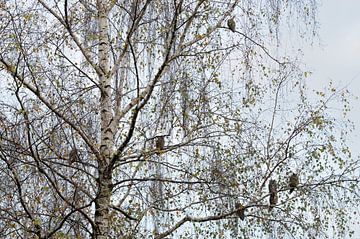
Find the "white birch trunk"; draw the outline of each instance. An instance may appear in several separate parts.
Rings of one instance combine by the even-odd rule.
[[[105,1],[99,0],[97,1],[98,17],[99,43],[98,56],[100,72],[99,75],[99,79],[101,90],[100,105],[101,135],[100,150],[101,158],[98,163],[98,194],[95,203],[96,208],[95,215],[95,219],[96,229],[94,235],[95,239],[102,239],[109,238],[109,209],[112,187],[112,170],[108,168],[111,154],[113,150],[112,147],[114,143],[114,131],[111,123],[113,118],[111,99],[112,90],[111,89],[111,77],[109,73],[109,45],[108,34],[109,30],[108,15],[108,11],[106,7]]]

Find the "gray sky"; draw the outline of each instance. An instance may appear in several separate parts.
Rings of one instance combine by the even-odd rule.
[[[336,86],[347,86],[354,95],[360,96],[360,5],[360,0],[324,0],[319,9],[320,35],[321,39],[320,44],[314,44],[314,46],[303,48],[304,56],[303,60],[308,68],[314,72],[307,83],[312,87],[321,88],[331,80],[336,83]],[[353,106],[351,115],[351,119],[355,122],[358,127],[355,133],[358,137],[360,134],[360,113],[359,100],[353,102]]]
[[[339,87],[348,85],[350,92],[356,96],[360,97],[360,0],[323,0],[319,10],[319,15],[321,46],[315,43],[313,47],[303,47],[304,56],[303,60],[307,67],[315,73],[309,78],[308,87],[321,89],[325,85],[331,80]],[[356,128],[351,138],[352,153],[356,158],[360,153],[359,141],[360,131],[360,100],[352,100],[352,111],[349,118],[355,123]],[[360,238],[360,224],[354,227],[356,233],[354,238]]]

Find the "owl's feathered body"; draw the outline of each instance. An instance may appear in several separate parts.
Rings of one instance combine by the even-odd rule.
[[[269,186],[268,184],[269,188],[269,193],[276,193],[277,191],[277,182],[275,180],[271,179],[269,182]]]
[[[235,204],[236,210],[237,208],[236,215],[242,220],[246,219],[245,218],[245,208],[241,203],[237,203]]]
[[[228,20],[227,23],[229,29],[233,32],[237,31],[236,30],[236,24],[234,18],[232,18]]]
[[[277,192],[275,193],[271,193],[269,199],[269,205],[270,203],[269,208],[269,210],[272,210],[273,206],[274,208],[278,202],[278,196]]]
[[[72,163],[77,161],[79,156],[78,157],[78,152],[76,148],[72,148],[70,152],[68,158],[69,156],[69,162]]]
[[[269,197],[269,210],[273,210],[272,209],[278,202],[278,197],[277,186],[277,182],[275,180],[271,179],[269,182],[269,186],[268,184],[270,196]]]
[[[157,154],[160,154],[163,149],[164,149],[165,145],[165,141],[164,136],[158,136],[156,140],[156,144],[155,145],[157,150]]]
[[[293,173],[290,177],[289,179],[289,183],[290,193],[292,193],[299,184],[299,178],[297,174]]]

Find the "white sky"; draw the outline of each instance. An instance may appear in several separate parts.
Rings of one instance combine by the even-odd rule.
[[[321,89],[331,80],[339,87],[348,85],[350,92],[360,98],[360,0],[322,0],[322,4],[319,9],[319,17],[321,45],[317,44],[303,48],[304,57],[303,60],[307,68],[311,69],[314,73],[309,79],[308,86]],[[360,131],[360,100],[352,100],[352,111],[349,118],[355,123],[356,128],[351,138],[351,144],[353,156],[357,157],[360,153],[359,141]],[[353,238],[360,238],[360,224],[354,227],[356,233]],[[360,220],[358,217],[356,220]]]
[[[321,88],[331,80],[336,83],[335,86],[344,86],[348,85],[349,90],[356,96],[360,96],[360,0],[323,0],[319,10],[319,15],[321,46],[318,43],[311,47],[303,48],[304,56],[303,60],[306,64],[307,68],[311,69],[314,73],[309,80],[308,85],[317,88]],[[354,121],[358,129],[354,132],[356,136],[360,136],[360,107],[358,107],[360,100],[353,101],[352,112],[350,116],[352,121]]]

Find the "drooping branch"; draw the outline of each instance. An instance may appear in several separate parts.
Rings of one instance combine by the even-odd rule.
[[[157,73],[151,82],[146,88],[136,99],[133,103],[137,105],[131,118],[130,128],[126,137],[123,142],[118,148],[112,157],[110,167],[112,168],[115,164],[120,158],[120,155],[130,140],[133,134],[138,115],[140,111],[148,102],[151,96],[157,82],[159,81],[170,61],[169,62],[172,47],[175,41],[177,21],[178,15],[179,6],[178,5],[176,10],[172,21],[171,28],[171,33],[166,47],[165,56],[162,64],[159,68]],[[124,111],[119,114],[115,116],[115,122],[118,122],[124,114]],[[130,105],[126,108],[130,110]]]
[[[76,33],[72,31],[71,26],[67,20],[68,19],[64,19],[59,15],[52,9],[42,0],[37,0],[42,6],[58,20],[61,25],[63,25],[70,35],[82,54],[86,60],[92,67],[96,72],[99,75],[103,74],[102,70],[100,68],[93,60],[93,58],[88,50],[84,47]]]
[[[79,134],[84,141],[89,147],[91,149],[95,156],[99,157],[99,153],[94,143],[85,133],[81,128],[69,119],[62,114],[58,109],[56,109],[54,105],[49,102],[37,88],[33,86],[24,79],[23,79],[21,75],[19,75],[16,68],[6,61],[2,55],[0,55],[0,61],[7,71],[9,73],[15,78],[13,79],[18,81],[34,94],[44,105],[65,122]]]

